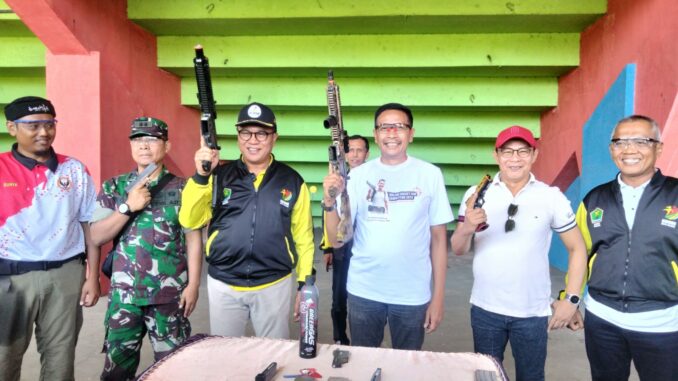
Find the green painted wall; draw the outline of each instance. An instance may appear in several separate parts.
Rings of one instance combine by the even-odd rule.
[[[327,69],[332,69],[341,88],[345,126],[349,133],[372,136],[373,112],[380,104],[396,100],[414,108],[416,134],[410,153],[440,166],[444,174],[450,200],[456,210],[466,187],[477,182],[481,175],[497,171],[492,158],[493,139],[500,130],[512,124],[522,124],[538,134],[540,113],[557,105],[557,78],[579,64],[579,33],[606,11],[606,0],[483,0],[378,0],[366,2],[330,0],[128,0],[128,17],[158,36],[158,66],[183,78],[180,101],[188,107],[197,107],[192,65],[193,45],[202,44],[210,61],[219,115],[217,122],[224,160],[237,157],[234,125],[238,108],[253,99],[271,105],[278,117],[280,137],[275,149],[276,156],[299,170],[310,185],[319,189],[314,196],[314,216],[319,216],[320,183],[327,170],[326,156],[329,134],[321,125],[326,114],[325,91]],[[21,94],[45,94],[45,47],[0,0],[0,107]],[[6,150],[11,139],[3,128],[0,134],[0,149]],[[372,157],[378,156],[377,147],[373,147]]]
[[[128,17],[158,36],[158,65],[182,77],[181,103],[197,108],[192,63],[194,44],[202,44],[211,64],[215,96],[219,112],[217,123],[222,149],[221,158],[230,159],[238,156],[234,124],[238,108],[251,101],[260,101],[272,107],[278,116],[280,138],[274,150],[277,158],[287,162],[300,171],[308,183],[316,186],[314,216],[319,216],[320,184],[327,170],[327,148],[330,136],[321,124],[326,114],[325,86],[327,69],[333,69],[341,91],[345,126],[350,134],[372,135],[373,111],[384,102],[397,101],[413,107],[416,133],[409,153],[440,166],[443,171],[450,200],[456,210],[466,188],[479,180],[482,174],[496,172],[492,153],[494,137],[501,129],[514,124],[526,126],[538,135],[540,113],[557,105],[557,77],[579,65],[579,33],[606,11],[605,0],[445,1],[440,0],[314,1],[291,0],[267,1],[128,0]],[[378,148],[374,147],[372,157],[378,156]]]

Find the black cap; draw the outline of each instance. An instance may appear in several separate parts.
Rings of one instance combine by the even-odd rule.
[[[5,106],[4,110],[5,116],[7,121],[14,121],[28,115],[39,114],[49,114],[55,117],[56,113],[55,108],[49,100],[40,97],[32,96],[27,96],[16,99]]]
[[[277,127],[275,115],[270,108],[260,103],[254,102],[245,106],[240,110],[236,126],[252,125],[256,125],[264,127],[273,128],[275,132]]]
[[[138,136],[152,136],[160,138],[164,140],[168,140],[168,128],[167,124],[163,121],[156,118],[148,117],[139,117],[132,122],[131,128],[131,132],[129,136],[130,140],[131,139]]]
[[[411,111],[408,107],[403,105],[399,103],[388,103],[381,106],[376,110],[374,119],[375,127],[376,129],[376,123],[379,115],[386,111],[391,110],[398,110],[404,112],[408,116],[409,120],[410,128],[414,127],[413,126],[413,116]]]

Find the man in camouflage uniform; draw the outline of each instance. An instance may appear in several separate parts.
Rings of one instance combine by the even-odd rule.
[[[114,250],[108,255],[114,255],[108,310],[105,317],[106,337],[104,348],[106,352],[105,366],[101,376],[102,380],[133,380],[138,367],[143,336],[148,331],[156,362],[180,344],[190,335],[190,325],[187,319],[197,303],[201,266],[201,236],[199,230],[183,231],[178,221],[181,193],[186,180],[170,174],[162,164],[164,157],[170,149],[166,124],[159,119],[143,117],[133,121],[130,137],[132,156],[138,167],[132,172],[120,175],[105,182],[97,198],[98,206],[94,213],[91,227],[93,240],[100,245],[114,239]],[[153,162],[159,167],[127,192],[126,187],[135,181],[144,169]]]

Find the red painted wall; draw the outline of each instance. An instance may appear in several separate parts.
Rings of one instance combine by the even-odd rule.
[[[138,116],[154,116],[168,122],[172,147],[167,164],[169,168],[185,176],[190,176],[194,171],[192,155],[199,145],[199,112],[180,105],[180,78],[157,68],[156,37],[128,20],[126,13],[126,0],[91,1],[87,0],[36,0],[28,2],[17,0],[6,0],[8,4],[48,48],[46,80],[48,96],[55,104],[61,122],[55,146],[58,151],[79,158],[88,165],[97,183],[134,167],[127,138],[131,121]]]
[[[548,183],[552,183],[574,151],[581,169],[582,127],[626,64],[636,63],[636,73],[635,112],[653,117],[662,127],[666,122],[678,90],[678,0],[608,0],[608,13],[581,34],[580,66],[559,79],[559,94],[558,107],[543,114],[541,118],[541,135],[540,148],[542,154],[533,169],[537,177]],[[678,174],[678,163],[672,168],[661,168],[666,173]]]

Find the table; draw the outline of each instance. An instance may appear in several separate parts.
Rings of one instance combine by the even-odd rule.
[[[189,342],[152,366],[139,376],[138,380],[152,381],[165,380],[224,380],[235,381],[244,380],[251,381],[272,362],[277,362],[277,371],[273,380],[293,380],[293,378],[284,378],[283,375],[298,374],[301,368],[316,368],[323,377],[318,381],[326,381],[331,377],[343,377],[353,381],[370,380],[377,367],[382,369],[382,381],[401,380],[453,380],[457,381],[494,380],[500,381],[508,379],[500,364],[490,356],[472,353],[448,353],[345,346],[330,344],[318,344],[317,358],[303,359],[299,357],[299,345],[298,341],[248,337],[201,336],[190,339]],[[337,348],[350,351],[349,361],[340,368],[332,368],[333,351]]]

